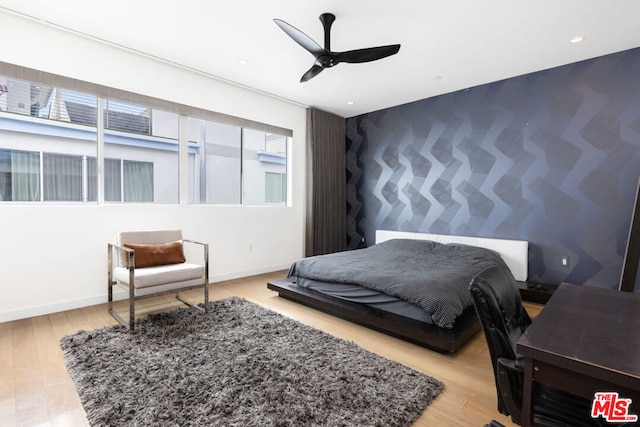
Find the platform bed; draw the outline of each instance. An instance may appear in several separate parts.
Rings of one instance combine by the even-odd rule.
[[[480,328],[473,306],[467,307],[455,321],[453,328],[447,329],[428,323],[393,313],[365,304],[349,301],[297,285],[295,276],[267,283],[268,288],[277,292],[282,297],[314,308],[327,313],[353,322],[407,341],[442,353],[454,352],[470,339]],[[487,248],[497,251],[518,280],[526,280],[527,273],[528,243],[523,241],[479,238],[418,233],[413,233],[378,230],[376,234],[376,244],[393,239],[431,240],[440,243],[457,243]]]
[[[404,340],[443,353],[454,352],[477,332],[480,328],[473,307],[468,308],[457,320],[453,329],[444,329],[439,327],[365,305],[343,300],[312,290],[297,286],[290,278],[267,283],[268,288],[279,293],[279,296],[311,307],[316,309]]]

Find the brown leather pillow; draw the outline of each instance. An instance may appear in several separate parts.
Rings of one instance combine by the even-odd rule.
[[[184,255],[182,243],[178,241],[160,244],[132,244],[126,243],[122,246],[135,250],[135,268],[140,268],[180,263],[184,263],[186,259]],[[127,257],[127,268],[129,268],[128,255]]]

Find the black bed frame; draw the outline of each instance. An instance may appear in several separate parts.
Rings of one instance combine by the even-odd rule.
[[[313,290],[300,287],[295,284],[292,278],[268,282],[267,287],[272,290],[278,292],[279,296],[311,307],[330,314],[410,342],[443,353],[454,352],[472,337],[481,327],[477,319],[473,305],[466,309],[461,316],[456,319],[454,329],[445,329],[413,319],[387,312],[362,304],[351,302],[330,296]]]

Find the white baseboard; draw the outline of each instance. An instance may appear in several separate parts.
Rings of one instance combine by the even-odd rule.
[[[33,317],[43,315],[100,304],[107,303],[107,293],[102,294],[90,297],[64,301],[43,305],[26,308],[18,310],[0,313],[0,323]],[[290,263],[285,265],[275,266],[239,272],[220,275],[214,275],[210,277],[210,283],[214,283],[278,271],[282,270],[286,270],[290,267]],[[120,300],[126,298],[126,292],[114,288],[114,300]]]
[[[105,303],[107,300],[106,292],[105,295],[94,296],[90,297],[71,300],[62,301],[50,304],[30,307],[13,311],[4,312],[0,313],[0,323],[55,313],[63,311],[95,305]]]

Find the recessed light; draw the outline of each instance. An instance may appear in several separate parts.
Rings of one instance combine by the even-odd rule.
[[[347,101],[347,104],[349,105],[353,105],[356,103],[353,101]]]
[[[576,36],[571,39],[570,38],[570,43],[574,44],[583,41],[583,37],[581,36]]]
[[[239,59],[238,62],[241,65],[246,65],[250,62],[246,59]]]

